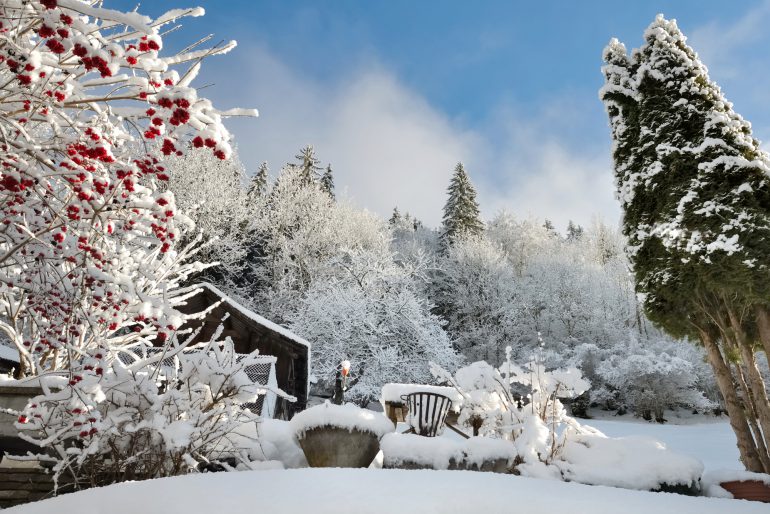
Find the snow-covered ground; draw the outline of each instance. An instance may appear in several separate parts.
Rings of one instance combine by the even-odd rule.
[[[643,492],[487,473],[456,471],[431,471],[331,469],[296,469],[207,474],[122,484],[63,496],[10,509],[8,513],[29,514],[166,514],[170,513],[201,514],[222,513],[235,514],[261,512],[273,514],[336,514],[343,512],[373,514],[400,513],[441,514],[481,512],[485,514],[524,512],[531,514],[565,512],[573,514],[664,514],[668,513],[729,514],[768,513],[767,504],[732,500]]]
[[[734,434],[726,418],[685,418],[681,420],[673,420],[667,424],[648,423],[628,417],[618,420],[602,419],[580,420],[584,424],[595,427],[610,437],[620,437],[642,435],[654,438],[664,443],[669,449],[701,460],[707,471],[718,469],[743,469],[736,444]],[[671,424],[682,422],[687,424]]]
[[[255,512],[318,514],[345,511],[376,514],[397,512],[444,513],[482,512],[489,514],[519,511],[533,514],[566,511],[574,514],[627,513],[729,513],[734,514],[768,512],[767,505],[742,501],[646,492],[478,472],[382,470],[381,461],[368,470],[342,469],[290,469],[208,474],[123,484],[81,492],[18,507],[9,511],[26,514],[50,513],[65,514],[145,514],[179,512],[186,514],[209,514],[216,511],[232,514]],[[646,436],[660,440],[670,449],[699,459],[704,462],[707,471],[721,468],[741,469],[733,434],[726,420],[711,417],[671,419],[675,424],[646,423],[629,416],[615,419],[594,419],[584,421],[611,437]],[[443,436],[463,441],[448,431]],[[400,423],[398,432],[407,427]]]

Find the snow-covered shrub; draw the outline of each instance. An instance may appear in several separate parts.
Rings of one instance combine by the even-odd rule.
[[[695,490],[700,489],[700,480],[704,467],[700,461],[692,457],[670,451],[660,442],[652,438],[639,436],[633,437],[609,438],[601,434],[579,434],[569,439],[555,464],[561,471],[566,480],[588,484],[642,490],[658,490],[665,488],[682,487]]]
[[[0,241],[0,329],[20,351],[20,375],[69,368],[77,358],[115,346],[170,339],[184,321],[176,310],[178,285],[201,266],[183,263],[193,252],[176,244],[189,220],[178,212],[172,192],[162,192],[159,185],[169,180],[165,158],[187,152],[210,152],[225,160],[231,151],[222,117],[230,115],[256,115],[256,111],[219,111],[192,86],[204,57],[224,53],[235,47],[235,41],[213,48],[198,48],[203,40],[178,55],[163,55],[163,34],[182,17],[203,15],[203,9],[173,10],[154,20],[135,12],[125,13],[101,7],[101,3],[72,0],[8,0],[1,4],[0,79],[2,133],[0,179],[0,219],[3,225]]]
[[[534,473],[558,459],[566,441],[572,434],[593,433],[593,429],[582,426],[567,414],[558,398],[571,398],[583,393],[589,386],[577,368],[560,369],[547,371],[539,358],[533,358],[522,368],[511,362],[511,350],[509,346],[506,350],[506,362],[498,370],[484,362],[477,362],[459,369],[454,375],[431,363],[431,370],[438,380],[455,387],[464,397],[459,422],[473,428],[475,435],[480,434],[508,440],[515,445],[521,464],[519,468]],[[511,389],[512,384],[524,386],[528,393],[523,400],[515,397]]]
[[[32,398],[16,424],[22,438],[41,447],[44,459],[53,459],[56,479],[75,480],[78,486],[92,486],[124,481],[176,475],[203,468],[215,461],[226,468],[265,459],[257,440],[249,441],[237,436],[237,428],[258,418],[243,406],[269,390],[288,399],[293,399],[279,390],[253,383],[246,374],[245,368],[260,363],[275,361],[275,357],[260,357],[256,351],[247,355],[236,354],[231,339],[216,342],[217,332],[210,342],[193,346],[171,345],[149,357],[136,359],[118,358],[115,351],[93,351],[84,356],[83,364],[70,381],[60,388],[45,387],[42,395]]]
[[[664,410],[678,407],[701,409],[712,408],[715,404],[706,398],[697,387],[698,379],[695,366],[691,361],[655,348],[635,348],[633,344],[628,354],[612,354],[598,366],[597,373],[607,385],[595,398],[596,401],[624,401],[631,407],[636,415],[648,420],[664,421]]]
[[[485,470],[497,461],[502,461],[502,467],[505,471],[516,462],[517,453],[515,447],[508,441],[483,437],[473,437],[462,441],[441,437],[425,437],[414,434],[395,434],[385,434],[380,444],[383,454],[383,468],[424,468],[440,470],[445,469],[464,469]]]

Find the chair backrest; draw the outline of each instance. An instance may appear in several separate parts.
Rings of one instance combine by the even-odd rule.
[[[418,435],[430,437],[434,437],[443,431],[444,426],[447,415],[452,405],[452,401],[447,397],[440,394],[429,392],[414,392],[401,397],[408,407],[409,415],[408,421],[411,426]]]

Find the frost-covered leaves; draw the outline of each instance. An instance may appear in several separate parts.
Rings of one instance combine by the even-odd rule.
[[[230,155],[229,136],[222,124],[223,115],[256,113],[249,111],[219,112],[191,86],[203,57],[229,51],[235,43],[212,49],[193,49],[183,54],[163,56],[161,32],[182,17],[202,15],[202,9],[173,10],[154,21],[137,13],[121,13],[76,0],[22,1],[3,2],[0,47],[0,131],[3,140],[0,173],[0,310],[0,327],[20,350],[25,374],[66,365],[64,347],[81,351],[111,338],[117,344],[141,337],[165,340],[180,326],[181,318],[174,312],[171,291],[196,267],[179,265],[189,251],[176,251],[176,241],[190,222],[177,210],[172,193],[161,193],[157,186],[170,178],[163,158],[198,146],[222,159]],[[192,62],[191,68],[177,71],[175,65]]]
[[[613,40],[605,51],[605,84],[600,93],[609,114],[613,134],[617,192],[624,209],[624,232],[629,240],[629,254],[635,269],[638,287],[650,315],[675,333],[682,334],[692,330],[687,323],[694,291],[715,291],[752,297],[767,298],[770,215],[769,159],[752,137],[749,123],[736,114],[716,84],[710,81],[706,70],[674,22],[659,16],[645,32],[645,44],[628,58],[624,46]]]
[[[262,357],[256,352],[246,355],[236,354],[229,338],[222,342],[211,341],[191,348],[177,346],[149,356],[123,351],[119,360],[117,352],[95,353],[86,358],[72,380],[47,387],[44,394],[31,399],[16,424],[23,438],[49,450],[49,455],[42,458],[54,460],[56,477],[76,478],[81,486],[100,485],[119,481],[177,475],[185,473],[201,464],[228,459],[246,463],[263,458],[257,440],[248,446],[232,435],[241,424],[255,422],[256,416],[242,406],[268,391],[290,399],[283,391],[253,383],[246,373],[248,366],[275,362],[275,357]]]

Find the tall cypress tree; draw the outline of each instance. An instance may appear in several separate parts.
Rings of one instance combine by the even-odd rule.
[[[700,340],[705,346],[735,432],[744,465],[751,470],[770,472],[770,403],[753,354],[762,332],[759,316],[770,302],[768,258],[770,254],[770,189],[767,178],[770,162],[751,135],[750,125],[737,115],[714,83],[674,22],[659,16],[645,33],[645,44],[629,58],[621,44],[613,40],[605,51],[605,85],[599,93],[606,106],[612,130],[617,193],[624,210],[623,231],[629,242],[629,256],[634,267],[637,289],[644,299],[644,309],[651,319],[675,336],[687,335]],[[736,381],[742,392],[743,401],[736,395]]]
[[[443,225],[441,236],[442,245],[446,248],[452,241],[460,237],[478,235],[483,231],[484,227],[480,217],[479,205],[476,199],[477,194],[462,164],[458,163],[456,167],[448,189],[448,197],[444,208]]]

